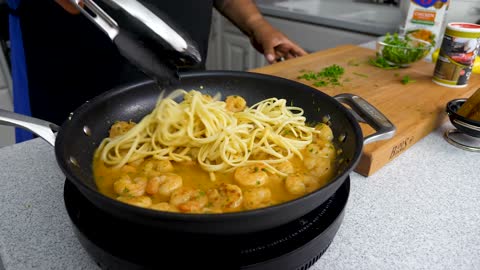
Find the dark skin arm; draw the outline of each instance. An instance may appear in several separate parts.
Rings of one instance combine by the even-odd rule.
[[[265,20],[252,0],[216,0],[214,1],[216,9],[220,12],[239,28],[243,33],[249,37],[253,46],[260,52],[264,54],[269,63],[275,63],[281,56],[285,59],[289,59],[307,54],[301,47],[292,41],[282,33],[271,25]]]

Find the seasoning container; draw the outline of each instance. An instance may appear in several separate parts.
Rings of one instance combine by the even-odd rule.
[[[444,86],[458,88],[467,86],[471,74],[474,61],[480,46],[480,25],[471,23],[452,22],[447,25],[436,64],[433,77],[433,81],[438,84]]]
[[[401,35],[407,35],[411,37],[424,40],[431,43],[437,49],[441,38],[441,34],[445,27],[447,12],[450,4],[450,0],[402,0],[400,3],[400,7],[404,24],[399,26],[399,31]]]

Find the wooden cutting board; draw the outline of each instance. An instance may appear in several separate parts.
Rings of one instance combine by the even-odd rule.
[[[367,176],[371,175],[435,129],[448,119],[445,110],[447,102],[456,98],[469,98],[480,85],[480,74],[472,74],[468,86],[464,88],[449,88],[438,85],[432,82],[434,64],[423,61],[414,64],[407,68],[392,70],[386,70],[375,67],[368,64],[368,59],[375,56],[376,51],[352,45],[345,45],[272,65],[252,70],[251,72],[263,73],[291,79],[312,86],[311,82],[297,78],[306,70],[317,72],[324,68],[334,64],[340,65],[346,70],[341,80],[342,86],[336,86],[316,87],[320,90],[332,96],[342,93],[351,93],[361,96],[387,116],[397,128],[395,136],[391,139],[365,145],[362,157],[356,171],[361,174]],[[369,135],[375,131],[367,125],[361,124],[364,136]],[[405,85],[400,82],[405,75],[416,81]]]

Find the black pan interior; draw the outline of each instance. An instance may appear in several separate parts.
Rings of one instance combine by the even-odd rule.
[[[146,81],[111,90],[86,103],[76,110],[69,120],[65,121],[57,137],[55,149],[57,160],[67,177],[82,188],[97,190],[92,174],[92,161],[95,150],[103,138],[107,137],[109,128],[117,120],[132,120],[138,122],[147,114],[151,112],[162,90],[167,94],[173,90],[180,88],[187,90],[198,90],[213,95],[220,92],[224,98],[229,95],[241,95],[247,100],[247,104],[252,105],[256,102],[270,97],[285,98],[290,104],[303,108],[308,122],[321,122],[325,116],[329,116],[334,135],[337,139],[341,133],[345,135],[345,141],[336,143],[342,150],[342,154],[338,157],[344,161],[339,167],[338,176],[351,170],[353,165],[350,161],[357,161],[362,150],[363,140],[358,124],[343,106],[331,97],[318,90],[296,82],[272,76],[245,72],[210,71],[212,72],[195,72],[183,74],[180,85],[166,87],[160,87],[152,81]]]

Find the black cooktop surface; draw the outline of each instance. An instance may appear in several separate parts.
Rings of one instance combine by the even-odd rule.
[[[95,207],[70,182],[66,181],[64,193],[65,204],[76,234],[82,245],[97,264],[103,269],[288,269],[307,269],[317,261],[326,250],[332,241],[343,219],[345,206],[348,199],[351,179],[347,178],[345,182],[330,199],[310,213],[294,221],[276,228],[250,234],[227,236],[205,235],[171,232],[160,230],[154,227],[142,226],[112,216]]]

